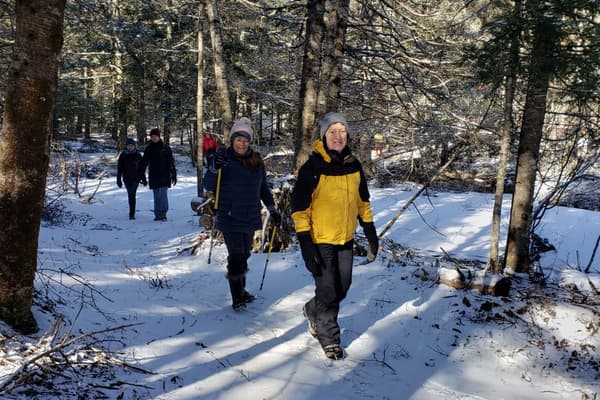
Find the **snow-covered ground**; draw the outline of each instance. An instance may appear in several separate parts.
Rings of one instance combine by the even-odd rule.
[[[486,261],[493,199],[487,194],[429,192],[430,196],[421,196],[398,220],[386,235],[385,247],[373,264],[356,266],[350,293],[342,304],[339,321],[347,357],[339,362],[326,359],[316,340],[308,334],[301,309],[315,289],[296,245],[269,257],[263,289],[259,290],[267,254],[252,254],[247,288],[259,298],[243,312],[232,311],[225,274],[225,246],[217,242],[208,265],[208,240],[196,256],[187,251],[202,231],[189,203],[196,195],[196,174],[184,158],[179,158],[179,182],[169,193],[170,209],[167,222],[153,222],[151,190],[139,188],[137,220],[128,220],[126,190],[117,188],[113,178],[105,179],[89,205],[72,195],[63,199],[69,216],[62,225],[43,226],[40,234],[36,305],[34,311],[41,328],[38,335],[19,339],[4,325],[0,325],[4,346],[0,374],[5,383],[27,355],[11,343],[26,340],[32,345],[53,326],[58,313],[66,318],[57,337],[85,336],[62,351],[67,363],[34,373],[23,383],[9,381],[1,398],[71,399],[82,398],[135,399],[472,399],[596,399],[600,393],[600,305],[600,254],[596,258],[588,275],[581,272],[589,261],[600,230],[600,213],[556,207],[548,212],[540,232],[557,250],[543,254],[542,263],[548,279],[546,288],[530,283],[525,275],[514,278],[509,298],[492,297],[435,284],[436,259],[453,269],[453,262],[443,260],[441,247],[454,258]],[[376,225],[380,230],[419,188],[401,185],[390,188],[371,190]],[[110,368],[96,369],[82,366],[111,359]],[[504,230],[510,198],[505,198]],[[89,181],[85,186],[93,191],[96,182]],[[91,355],[90,349],[104,350]]]

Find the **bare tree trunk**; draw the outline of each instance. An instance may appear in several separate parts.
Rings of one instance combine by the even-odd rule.
[[[111,135],[117,143],[117,149],[121,150],[125,148],[125,144],[127,133],[126,110],[126,100],[123,91],[123,62],[122,45],[119,31],[116,25],[120,20],[120,7],[119,0],[112,0],[110,6],[112,29],[111,36],[112,45],[114,53],[113,58],[112,73],[113,91],[113,125]]]
[[[515,29],[511,38],[510,53],[510,58],[504,86],[505,90],[504,103],[504,119],[501,130],[502,138],[497,172],[492,221],[492,227],[490,243],[490,255],[488,263],[489,267],[493,273],[497,274],[500,272],[499,257],[499,244],[502,204],[506,177],[506,171],[510,154],[510,150],[511,138],[514,131],[513,108],[513,104],[519,58],[519,36],[522,29]],[[516,18],[520,14],[521,4],[521,0],[516,0],[514,7],[514,11]]]
[[[164,84],[162,88],[162,94],[163,98],[161,104],[161,108],[163,119],[162,135],[164,143],[169,144],[171,135],[173,118],[172,113],[172,94],[174,90],[172,83],[172,60],[169,52],[167,52],[164,57],[164,67],[165,71],[164,80]],[[173,39],[173,25],[171,16],[173,5],[172,0],[167,0],[166,5],[167,12],[165,20],[166,28],[166,48],[170,50]]]
[[[222,42],[220,34],[220,20],[218,16],[217,0],[207,0],[206,5],[213,55],[214,63],[215,79],[218,93],[216,97],[219,104],[219,110],[221,114],[222,126],[224,138],[227,143],[230,131],[233,121],[232,110],[226,76]]]
[[[137,90],[137,106],[136,125],[137,139],[139,144],[145,143],[146,139],[146,125],[145,118],[146,120],[145,109],[145,93],[144,89],[145,77],[145,71],[142,67],[141,70],[140,83]]]
[[[0,318],[24,334],[37,331],[37,324],[31,310],[37,261],[38,239],[49,159],[50,128],[57,84],[58,58],[63,42],[63,24],[65,0],[16,0],[16,31],[13,60],[10,68],[3,119],[3,134],[0,147]]]
[[[515,188],[512,203],[509,229],[506,250],[506,272],[529,272],[530,268],[529,248],[532,219],[532,209],[541,138],[543,131],[547,97],[551,76],[554,69],[553,62],[553,56],[558,35],[552,23],[543,19],[535,26],[532,53],[529,69],[529,78],[519,145]]]
[[[321,116],[330,111],[338,111],[339,96],[341,89],[341,76],[343,64],[343,58],[345,43],[345,38],[347,27],[349,0],[327,0],[325,3],[324,22],[325,32],[323,39],[322,53],[323,53],[320,78],[321,86],[319,89],[319,96],[317,116]]]
[[[318,0],[309,0],[307,4],[307,16],[304,55],[301,78],[300,95],[300,109],[299,122],[296,134],[295,143],[295,155],[294,166],[296,171],[305,162],[312,150],[312,142],[317,137],[319,132],[316,119],[316,111],[319,88],[318,84],[319,80],[321,47],[324,29],[323,24],[323,15],[324,11],[323,2]]]
[[[203,86],[204,79],[203,68],[204,68],[203,51],[204,44],[203,37],[203,6],[201,1],[198,10],[197,46],[197,80],[196,103],[196,141],[195,158],[197,173],[197,195],[202,197],[203,191],[202,173],[203,171],[203,99],[204,95]]]
[[[84,139],[91,139],[91,110],[90,103],[92,95],[91,84],[91,80],[88,71],[88,67],[84,67],[84,83],[83,88],[84,106]]]

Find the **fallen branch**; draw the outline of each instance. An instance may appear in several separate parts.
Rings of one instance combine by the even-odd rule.
[[[103,178],[108,175],[106,171],[103,171],[98,177],[98,183],[93,193],[85,199],[81,201],[84,204],[90,204],[93,199],[98,191],[102,183]]]
[[[10,383],[14,381],[23,374],[26,374],[27,369],[33,365],[38,366],[37,361],[54,353],[59,353],[67,347],[85,338],[99,334],[123,329],[143,324],[141,323],[128,324],[86,333],[75,337],[69,340],[62,340],[57,345],[53,345],[56,339],[60,325],[63,319],[59,317],[47,334],[37,343],[41,346],[41,351],[34,351],[34,354],[25,360],[13,371],[3,377],[4,381],[0,383],[0,393],[4,393],[12,388],[6,388]]]

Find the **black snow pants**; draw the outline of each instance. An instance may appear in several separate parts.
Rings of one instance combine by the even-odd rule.
[[[345,298],[351,285],[352,278],[353,256],[352,252],[353,240],[341,245],[321,244],[317,245],[321,257],[322,267],[322,276],[314,276],[315,284],[315,296],[305,304],[305,308],[308,318],[316,323],[317,329],[317,337],[321,345],[340,344],[340,328],[337,321],[341,301]]]
[[[246,285],[246,274],[248,270],[248,266],[247,261],[250,256],[253,236],[253,232],[223,232],[224,240],[228,251],[227,276],[229,283],[233,304],[239,302],[243,295]]]

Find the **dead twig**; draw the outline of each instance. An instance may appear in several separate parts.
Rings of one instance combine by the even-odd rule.
[[[589,262],[584,271],[585,273],[589,273],[589,271],[592,265],[595,255],[600,243],[600,235],[599,235],[596,241],[591,257]]]
[[[52,345],[55,341],[62,318],[59,317],[47,334],[39,341],[41,349],[33,352],[33,355],[26,359],[0,383],[0,393],[6,393],[6,391],[11,389],[9,385],[23,375],[28,373],[27,371],[31,365],[41,366],[37,363],[40,359],[49,356],[54,353],[61,353],[61,351],[71,345],[88,337],[103,333],[125,329],[133,326],[142,325],[142,323],[127,324],[86,333],[75,337],[69,340],[62,339],[57,345]],[[63,354],[63,359],[67,358]]]
[[[467,143],[463,142],[458,144],[453,148],[454,152],[452,156],[442,167],[440,167],[427,183],[412,196],[407,202],[394,216],[386,225],[380,233],[378,238],[382,238],[393,225],[396,221],[406,210],[421,194],[426,188],[430,186],[433,182],[456,158],[460,154],[462,149]]]

